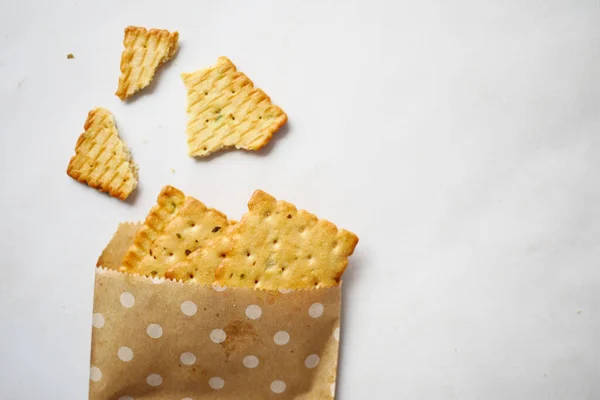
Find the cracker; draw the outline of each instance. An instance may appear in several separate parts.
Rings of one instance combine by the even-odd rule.
[[[178,49],[178,32],[170,32],[166,30],[159,30],[155,29],[147,30],[142,27],[129,26],[125,30],[123,43],[125,48],[122,53],[120,66],[121,74],[119,80],[118,88],[116,95],[123,100],[149,85],[153,78],[158,67],[165,62],[172,58]]]
[[[165,186],[157,198],[157,205],[152,208],[143,225],[135,236],[133,243],[123,259],[121,271],[150,276],[164,277],[167,270],[178,262],[184,260],[194,251],[204,246],[210,241],[222,235],[229,223],[226,216],[217,210],[209,208],[195,198],[185,195],[175,187]]]
[[[228,226],[223,234],[210,241],[204,246],[194,251],[184,260],[177,263],[166,272],[165,276],[170,279],[188,281],[199,284],[213,284],[215,280],[215,271],[222,261],[224,253],[223,254],[224,247],[228,240],[227,232],[235,226],[235,221],[230,221]]]
[[[348,231],[338,228],[333,224],[303,210],[297,210],[295,206],[284,201],[278,201],[263,191],[257,190],[249,201],[249,210],[238,224],[231,229],[227,236],[222,253],[224,257],[215,273],[215,282],[225,286],[248,287],[273,290],[285,288],[293,289],[327,287],[337,285],[348,263],[348,258],[353,252],[358,240],[356,235]]]
[[[187,132],[188,152],[190,156],[206,156],[225,147],[232,147],[256,151],[266,145],[276,131],[287,122],[287,116],[282,109],[272,104],[270,98],[262,90],[255,88],[252,81],[245,75],[237,70],[234,64],[227,57],[219,57],[216,65],[191,73],[182,73],[182,78],[188,91],[188,115]]]
[[[137,167],[133,162],[128,148],[119,136],[112,114],[104,108],[96,108],[89,112],[84,128],[85,132],[81,134],[75,147],[75,154],[70,160],[67,170],[67,174],[75,179],[119,199],[125,200],[137,186]]]

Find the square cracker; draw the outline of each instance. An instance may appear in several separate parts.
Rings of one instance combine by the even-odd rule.
[[[272,104],[270,98],[262,90],[255,88],[252,81],[245,75],[237,70],[234,64],[227,57],[219,57],[216,64],[209,68],[191,73],[182,73],[182,78],[188,90],[188,115],[187,132],[188,152],[190,156],[206,156],[225,147],[233,147],[256,151],[266,145],[276,131],[287,122],[287,116],[282,109]]]
[[[147,30],[142,27],[129,26],[125,30],[123,43],[125,48],[122,53],[120,67],[121,73],[116,94],[120,98],[124,100],[150,84],[158,67],[173,57],[178,48],[178,32],[170,32],[166,30],[159,30],[155,29]]]
[[[79,137],[75,147],[75,154],[70,160],[67,170],[67,174],[77,180],[103,192],[107,192],[112,196],[125,201],[136,187],[138,178],[137,167],[133,162],[129,150],[119,135],[115,124],[113,115],[107,110],[103,108],[95,108],[89,112],[84,127],[84,132]]]
[[[229,224],[226,216],[219,211],[209,208],[193,197],[185,196],[183,192],[171,186],[166,186],[161,191],[157,199],[157,205],[153,207],[134,239],[132,244],[123,259],[121,271],[135,273],[142,275],[164,277],[167,270],[178,262],[184,260],[194,251],[204,246],[210,241],[223,235]]]
[[[222,254],[223,258],[215,273],[216,282],[221,285],[275,290],[284,288],[295,289],[337,286],[348,263],[348,258],[353,252],[358,240],[356,235],[348,231],[338,228],[332,223],[321,219],[284,201],[279,201],[262,191],[256,190],[248,204],[249,210],[236,225],[229,230],[223,243]]]

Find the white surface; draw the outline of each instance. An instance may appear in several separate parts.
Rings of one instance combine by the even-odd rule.
[[[600,234],[600,4],[596,1],[409,1],[272,2],[188,1],[184,2],[144,1],[53,2],[26,0],[0,3],[0,175],[3,189],[0,198],[2,273],[0,283],[0,397],[4,399],[82,399],[87,397],[94,262],[120,221],[143,219],[163,184],[172,184],[239,219],[254,188],[262,188],[355,232],[362,238],[345,277],[345,304],[338,395],[342,399],[600,399],[600,271],[598,265]],[[185,138],[185,90],[178,74],[207,66],[220,55],[227,55],[289,113],[290,123],[263,152],[227,152],[205,161],[187,158]],[[100,104],[110,109],[140,168],[140,187],[132,202],[123,203],[69,179],[64,172],[89,109]],[[151,94],[123,104],[115,95],[124,27],[130,24],[176,29],[181,33],[181,50],[174,61],[160,72]]]

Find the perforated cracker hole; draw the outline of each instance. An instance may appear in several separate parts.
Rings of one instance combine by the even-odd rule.
[[[209,119],[206,119],[205,122],[208,123],[209,121]]]
[[[186,249],[185,252],[186,256],[189,256],[191,253],[192,252],[188,249]]]
[[[176,234],[177,238],[181,239],[182,237],[180,233],[178,233]]]
[[[292,217],[291,213],[290,215],[289,213],[287,216],[288,219],[291,219]]]
[[[206,91],[203,93],[206,95],[208,95],[208,92]]]
[[[276,240],[275,238],[273,241],[273,244],[277,244],[278,242],[277,238]]]
[[[154,270],[152,271],[151,272],[152,277],[156,276],[158,272]]]
[[[218,232],[221,228],[220,226],[217,226],[213,228],[212,231],[214,233]]]
[[[173,253],[171,252],[169,252],[169,256],[173,256]]]
[[[241,273],[243,274],[240,274],[240,279],[244,279],[246,277],[245,273]]]
[[[195,227],[195,223],[194,222],[190,222],[190,226],[193,227]]]
[[[302,232],[300,233],[304,232],[304,227],[300,227],[302,228],[299,228],[299,232]]]
[[[231,113],[230,115],[231,119],[234,120],[235,120],[235,118]]]
[[[248,250],[246,253],[247,257],[250,257],[251,254]]]
[[[221,258],[225,258],[226,256],[226,254],[225,253],[221,253],[220,256]]]
[[[258,284],[259,281],[257,279],[253,282],[256,284]]]

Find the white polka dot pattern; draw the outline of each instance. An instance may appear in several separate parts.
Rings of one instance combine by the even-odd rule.
[[[161,281],[130,275],[123,279],[119,273],[106,270],[102,275],[97,272],[92,327],[92,355],[90,363],[90,399],[140,400],[149,393],[159,392],[166,398],[177,400],[200,400],[191,388],[195,385],[204,386],[204,392],[216,398],[226,398],[233,393],[246,393],[253,398],[286,398],[302,392],[308,398],[320,398],[334,393],[339,334],[339,288],[323,288],[308,290],[257,291],[208,285],[189,285],[168,280]]]
[[[192,316],[196,314],[197,310],[197,306],[194,302],[190,301],[186,301],[182,303],[180,308],[181,308],[182,313],[188,316]]]
[[[159,338],[163,335],[163,331],[162,327],[158,324],[149,324],[146,331],[148,336],[149,336],[154,339],[158,339]]]
[[[215,329],[211,331],[210,335],[210,339],[215,343],[221,343],[225,341],[227,336],[224,330],[220,329]]]
[[[247,368],[251,369],[257,367],[259,363],[259,359],[255,356],[253,355],[249,355],[243,358],[243,365]]]
[[[270,384],[270,388],[273,393],[279,394],[284,392],[286,388],[286,383],[281,380],[275,380]]]
[[[186,352],[181,354],[180,359],[181,363],[185,365],[193,365],[196,361],[196,357],[193,353],[189,352]]]
[[[309,312],[309,315],[313,318],[319,318],[323,314],[324,308],[322,304],[320,303],[315,303],[311,305],[308,312]]]
[[[120,302],[124,308],[129,308],[133,307],[135,303],[135,299],[133,295],[129,292],[125,292],[120,295]]]
[[[133,351],[128,347],[123,346],[118,349],[118,357],[121,361],[128,362],[132,360],[133,358]]]
[[[92,323],[93,327],[97,328],[101,328],[103,327],[105,323],[105,319],[102,313],[94,313],[92,317]]]
[[[225,381],[220,377],[213,377],[209,379],[209,383],[208,381],[210,387],[215,390],[219,390],[223,388],[225,384]]]
[[[262,314],[262,310],[260,306],[256,305],[249,305],[246,309],[245,313],[247,317],[253,320],[259,319]]]
[[[163,383],[163,378],[158,374],[151,374],[147,376],[146,380],[147,384],[154,387],[159,386]]]
[[[278,345],[285,345],[289,342],[290,338],[290,336],[288,332],[284,331],[279,331],[277,332],[276,332],[273,338],[273,341]]]
[[[307,357],[306,358],[304,363],[306,367],[307,368],[311,369],[316,367],[319,364],[320,358],[317,354],[312,354]]]
[[[95,366],[91,366],[90,371],[90,379],[94,382],[99,382],[102,378],[102,374],[101,370],[97,367]]]
[[[218,292],[222,292],[226,290],[227,288],[227,286],[220,286],[219,284],[215,283],[212,286],[213,290],[217,291]]]

